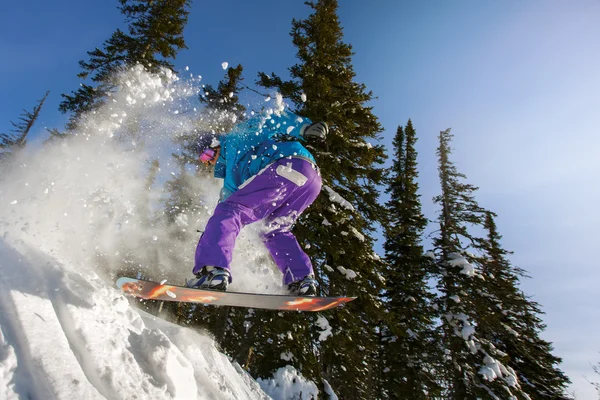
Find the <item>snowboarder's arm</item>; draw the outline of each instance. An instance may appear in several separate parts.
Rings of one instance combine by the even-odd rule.
[[[272,115],[270,120],[266,120],[266,126],[270,132],[269,137],[278,136],[286,136],[298,140],[303,141],[306,139],[302,134],[302,127],[312,124],[311,120],[305,117],[301,117],[289,111],[288,111],[278,116]]]
[[[270,128],[274,134],[284,135],[302,141],[323,141],[328,133],[328,125],[324,122],[319,122],[313,123],[308,117],[302,117],[290,112],[289,112],[273,118],[268,123]]]

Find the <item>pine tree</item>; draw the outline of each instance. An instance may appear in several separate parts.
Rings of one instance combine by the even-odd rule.
[[[487,232],[487,237],[478,241],[477,248],[483,253],[482,274],[485,278],[485,289],[486,297],[494,302],[496,307],[495,312],[483,311],[480,325],[479,334],[494,343],[497,349],[510,356],[508,366],[516,371],[519,381],[524,392],[534,399],[559,399],[566,398],[565,393],[569,380],[557,367],[561,360],[551,354],[552,345],[539,337],[539,333],[543,331],[545,327],[539,317],[541,313],[539,304],[527,298],[518,287],[519,279],[526,276],[524,270],[512,266],[507,257],[511,254],[500,246],[502,236],[498,233],[493,213],[486,212],[484,227]]]
[[[0,152],[0,160],[5,159],[13,152],[24,148],[27,142],[27,137],[29,134],[38,117],[42,107],[50,91],[47,91],[43,97],[38,102],[31,112],[24,110],[19,119],[19,123],[11,122],[14,128],[10,133],[6,134],[4,133],[0,134],[0,148],[3,152]]]
[[[465,399],[489,398],[512,399],[527,399],[518,379],[517,372],[509,366],[510,355],[499,349],[498,344],[489,334],[488,322],[497,311],[498,298],[487,291],[485,264],[482,258],[471,253],[481,243],[481,239],[471,233],[474,228],[481,229],[489,212],[478,205],[474,197],[476,187],[462,182],[466,179],[464,174],[459,173],[450,159],[451,152],[450,143],[452,136],[449,129],[440,133],[440,145],[438,149],[439,171],[442,193],[433,200],[441,207],[438,219],[440,230],[434,241],[441,273],[438,284],[443,340],[446,357],[441,366],[446,397]]]
[[[239,101],[239,94],[242,89],[241,83],[243,79],[242,75],[243,69],[242,65],[239,65],[235,68],[228,68],[226,78],[219,82],[217,90],[210,85],[206,85],[203,92],[200,96],[200,102],[206,104],[208,109],[216,113],[215,121],[215,130],[219,132],[227,132],[231,130],[239,118],[242,117],[246,109]]]
[[[317,160],[324,183],[322,192],[317,200],[299,220],[294,231],[312,258],[322,295],[355,295],[359,298],[347,307],[327,313],[326,317],[334,335],[321,343],[309,341],[321,331],[313,324],[312,333],[295,339],[302,342],[301,350],[305,353],[318,351],[318,369],[307,376],[318,382],[319,377],[325,378],[344,399],[369,398],[379,391],[375,365],[379,335],[378,328],[382,311],[379,297],[382,286],[382,263],[373,251],[375,224],[383,218],[383,208],[378,202],[379,193],[377,187],[383,180],[383,170],[380,166],[385,158],[383,147],[369,144],[368,139],[378,139],[382,128],[367,103],[374,98],[364,84],[356,83],[351,60],[353,54],[351,45],[343,43],[343,33],[337,14],[337,0],[321,0],[305,3],[315,11],[306,19],[292,22],[292,39],[300,62],[290,68],[291,80],[286,82],[275,74],[259,74],[259,84],[265,87],[276,88],[295,105],[298,113],[315,121],[325,120],[330,126],[330,134],[323,144],[309,144],[309,148]],[[304,318],[288,318],[283,323],[310,325],[315,319],[308,321]],[[348,382],[363,382],[363,385],[348,385]]]
[[[393,142],[395,150],[395,156],[387,189],[390,199],[386,204],[389,217],[385,229],[385,242],[386,262],[388,266],[385,274],[386,282],[385,292],[387,316],[383,350],[387,379],[383,386],[388,398],[419,399],[427,399],[435,397],[439,390],[435,376],[433,361],[440,358],[439,347],[434,336],[436,313],[432,306],[434,297],[428,288],[428,281],[433,276],[435,265],[430,258],[425,257],[420,241],[428,221],[422,213],[418,189],[417,154],[415,150],[416,134],[410,119],[405,128],[399,126]]]
[[[115,74],[126,68],[140,64],[150,71],[155,72],[162,68],[174,69],[170,60],[175,58],[179,50],[186,47],[183,35],[183,30],[187,22],[191,0],[119,0],[119,8],[128,23],[128,33],[117,29],[101,48],[88,52],[89,61],[79,61],[82,71],[77,76],[82,79],[90,78],[93,84],[82,83],[77,91],[62,95],[64,99],[59,106],[61,113],[73,112],[68,127],[73,128],[79,117],[84,113],[94,109],[103,103],[106,96],[116,85]]]
[[[482,223],[484,211],[476,202],[473,195],[477,188],[462,182],[466,177],[458,171],[450,159],[451,152],[450,143],[452,136],[449,129],[440,133],[439,139],[440,143],[437,153],[439,160],[439,174],[442,191],[434,200],[441,208],[438,220],[440,228],[439,234],[433,242],[438,255],[438,263],[441,269],[441,277],[438,284],[438,289],[441,294],[439,304],[442,320],[443,343],[447,355],[445,365],[446,395],[452,398],[469,399],[489,395],[483,391],[484,379],[479,373],[479,368],[483,365],[478,339],[475,335],[475,312],[478,301],[473,297],[478,283],[473,258],[467,251],[475,239],[469,231],[469,226],[478,225]]]
[[[471,364],[475,361],[464,341],[472,339],[471,331],[474,321],[469,315],[472,305],[465,302],[469,295],[472,266],[463,258],[464,254],[462,240],[471,238],[466,225],[467,221],[476,224],[481,222],[481,211],[471,195],[477,188],[459,182],[466,176],[459,174],[449,158],[451,153],[450,144],[452,136],[449,129],[440,133],[439,139],[440,143],[437,153],[439,160],[438,167],[442,194],[433,199],[441,208],[438,219],[440,230],[433,242],[438,255],[438,260],[442,273],[438,286],[441,296],[439,301],[442,318],[443,345],[447,354],[444,374],[447,398],[468,399],[471,394],[471,388],[475,385],[473,380],[477,372]],[[450,264],[455,260],[460,260],[461,264]],[[463,267],[463,271],[456,271],[456,266]],[[475,346],[473,342],[467,342],[471,347]]]

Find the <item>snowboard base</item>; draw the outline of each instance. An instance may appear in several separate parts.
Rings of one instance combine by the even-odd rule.
[[[208,304],[214,305],[279,310],[292,310],[316,312],[331,309],[351,301],[356,297],[307,297],[287,295],[261,294],[207,290],[190,288],[182,286],[163,284],[156,282],[126,277],[119,277],[116,283],[118,288],[122,290],[124,294],[143,299]]]

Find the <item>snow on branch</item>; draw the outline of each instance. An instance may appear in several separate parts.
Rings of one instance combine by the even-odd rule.
[[[319,334],[319,341],[325,341],[330,336],[332,336],[332,328],[329,323],[327,319],[321,316],[319,316],[316,322],[316,325],[320,327],[322,330]]]
[[[475,267],[471,264],[461,254],[453,253],[448,256],[452,259],[447,261],[447,264],[452,267],[462,267],[460,273],[471,277],[475,275]]]
[[[355,237],[357,237],[359,241],[364,242],[365,242],[365,236],[359,232],[356,228],[352,227],[350,228]]]
[[[346,200],[340,195],[328,186],[324,184],[324,189],[328,192],[330,201],[337,203],[343,207],[351,211],[355,211],[355,210],[351,203]]]
[[[342,266],[338,266],[337,269],[338,271],[344,275],[345,275],[348,280],[351,280],[357,277],[358,275],[356,272],[350,269],[346,269],[346,268]]]

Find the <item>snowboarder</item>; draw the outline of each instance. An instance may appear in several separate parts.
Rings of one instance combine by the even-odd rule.
[[[316,284],[310,259],[302,249],[290,230],[299,216],[317,197],[321,189],[322,183],[319,171],[313,156],[301,142],[314,139],[323,140],[329,131],[325,122],[314,123],[289,111],[271,113],[260,113],[237,125],[230,133],[222,135],[208,134],[201,137],[198,142],[199,158],[202,163],[214,166],[214,177],[225,179],[220,200],[201,237],[197,246],[193,271],[196,277],[186,282],[189,287],[224,291],[232,280],[230,268],[235,241],[242,227],[263,219],[267,228],[262,234],[262,238],[274,261],[283,275],[283,281],[293,295],[316,296]]]

